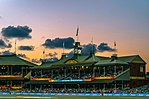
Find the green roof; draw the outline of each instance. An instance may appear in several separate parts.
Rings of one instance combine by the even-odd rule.
[[[25,83],[26,84],[48,84],[50,83],[46,80],[31,80]]]
[[[78,56],[78,58],[74,60],[77,60],[79,62],[83,62],[90,56]]]
[[[86,62],[97,62],[101,59],[93,54],[89,56],[85,61]]]
[[[124,80],[122,81],[126,80],[124,81],[128,80],[126,81],[130,80],[130,69],[127,69],[127,70],[123,72],[116,77],[116,80]]]
[[[138,55],[133,55],[131,56],[126,56],[118,57],[118,59],[129,63],[141,63],[146,64],[146,62]]]
[[[101,60],[97,63],[94,65],[99,66],[107,66],[120,65],[128,65],[128,63],[117,59],[111,60],[112,59],[108,59],[104,60]]]
[[[16,54],[12,55],[1,55],[0,58],[0,65],[14,65],[27,66],[38,66],[30,62],[20,58],[16,56]]]
[[[53,68],[57,68],[57,66],[80,66],[84,64],[92,64],[97,63],[94,65],[98,66],[102,66],[117,65],[128,65],[130,63],[145,63],[143,59],[138,55],[129,56],[117,57],[112,56],[111,58],[107,57],[99,56],[95,56],[94,54],[90,54],[92,55],[84,56],[78,55],[76,59],[76,57],[66,57],[66,56],[61,58],[61,59],[55,62],[47,62],[43,63],[39,66],[33,67],[33,69],[40,69]],[[73,60],[72,64],[71,61],[69,64],[69,60],[70,61]]]
[[[32,67],[32,69],[42,69],[51,68],[51,64],[54,62],[44,62],[39,66]]]

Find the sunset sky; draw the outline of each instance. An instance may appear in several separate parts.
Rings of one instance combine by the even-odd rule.
[[[0,0],[0,31],[5,30],[10,26],[16,28],[19,26],[25,27],[24,26],[30,27],[31,31],[25,38],[25,36],[21,39],[17,37],[11,35],[11,37],[6,34],[1,36],[0,46],[5,45],[4,47],[0,49],[1,52],[7,51],[14,52],[15,47],[14,47],[16,39],[17,50],[17,54],[24,54],[31,59],[38,59],[43,57],[42,53],[44,49],[46,54],[51,53],[58,52],[58,57],[59,59],[63,50],[62,48],[45,48],[42,45],[47,39],[64,38],[73,37],[76,41],[76,33],[78,25],[79,27],[79,40],[82,45],[91,43],[93,37],[93,44],[99,45],[102,43],[107,43],[110,48],[113,48],[115,40],[117,45],[118,53],[117,51],[118,56],[134,55],[139,54],[148,64],[149,62],[149,0]],[[114,53],[110,51],[104,51],[102,52],[97,52],[96,55],[106,56],[110,56]],[[17,48],[20,46],[33,46],[34,50],[21,50]],[[68,49],[64,52],[69,52],[73,49]],[[148,72],[149,70],[149,65],[148,66]]]

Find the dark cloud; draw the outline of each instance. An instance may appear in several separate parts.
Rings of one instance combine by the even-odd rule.
[[[67,57],[72,57],[74,55],[74,51],[71,51],[65,55],[69,56]]]
[[[96,49],[97,45],[93,44],[86,44],[88,45],[83,45],[81,51],[81,55],[87,56],[85,55],[90,55],[90,53],[96,53],[97,51],[97,47]],[[67,53],[67,56],[71,56],[70,57],[74,55],[74,51],[69,51],[71,52]]]
[[[84,45],[82,46],[81,55],[85,55],[85,56],[90,54],[91,53],[104,52],[106,51],[111,52],[117,51],[117,50],[110,47],[110,45],[109,47],[107,43],[99,43],[101,44],[97,46],[96,44],[90,44]],[[67,56],[73,56],[74,55],[74,51],[70,51],[68,54],[67,52]]]
[[[56,38],[52,40],[53,39],[47,39],[44,44],[41,44],[47,48],[63,48],[63,41],[64,43],[64,47],[65,49],[69,49],[73,48],[74,44],[73,46],[74,42],[74,39],[70,37],[66,38]]]
[[[5,48],[11,48],[13,46],[9,43],[7,44],[6,42],[8,41],[5,42],[4,40],[0,39],[0,48],[4,49]]]
[[[41,59],[37,60],[39,59],[32,59],[31,61],[34,63],[38,63],[38,64],[42,62],[54,62],[58,61],[58,58],[54,57],[56,58],[51,58]]]
[[[15,53],[8,51],[10,50],[5,50],[7,51],[0,52],[0,55],[13,55]]]
[[[34,50],[34,46],[19,46],[18,49],[20,50],[33,51]]]
[[[23,39],[30,39],[31,38],[30,34],[32,31],[32,29],[27,26],[19,26],[15,27],[13,26],[9,26],[5,28],[2,28],[2,32],[1,30],[2,36],[3,36],[7,38],[16,38],[20,40]]]
[[[0,19],[2,19],[2,16],[0,16]]]
[[[52,53],[50,53],[46,54],[46,57],[55,57],[59,54],[56,52]]]
[[[54,62],[58,61],[58,58],[54,57],[55,58],[52,58],[40,59],[41,62]]]
[[[94,44],[86,44],[88,45],[83,45],[81,52],[83,52],[80,54],[85,55],[89,55],[91,53],[96,53],[97,51],[96,45]]]
[[[29,59],[26,55],[21,53],[22,54],[17,54],[18,57],[20,57],[24,58]]]
[[[99,52],[106,52],[104,51],[113,52],[117,50],[115,49],[114,49],[107,45],[109,44],[106,43],[100,43],[100,46],[99,44],[97,48]]]
[[[31,62],[39,64],[40,62],[41,64],[41,61],[37,59],[32,59]]]

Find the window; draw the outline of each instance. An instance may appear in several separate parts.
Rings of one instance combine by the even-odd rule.
[[[143,72],[143,66],[140,66],[140,72]]]

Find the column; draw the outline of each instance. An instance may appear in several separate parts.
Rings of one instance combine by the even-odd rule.
[[[104,77],[105,75],[105,67],[103,67],[104,71]]]
[[[116,88],[116,79],[115,81],[115,90]]]
[[[31,88],[32,88],[30,83],[30,91],[31,93]]]
[[[80,89],[80,84],[78,84],[78,89]]]
[[[114,73],[116,76],[116,66],[114,66]]]
[[[78,74],[79,79],[80,77],[80,69],[79,67]]]
[[[51,78],[53,78],[53,68],[51,71]]]
[[[122,73],[123,71],[123,65],[122,67]]]
[[[12,74],[12,65],[11,67],[11,76]]]
[[[51,89],[53,89],[53,85],[51,85]]]
[[[93,67],[93,77],[95,77],[95,67]]]
[[[21,80],[21,87],[22,89],[23,82]]]
[[[105,91],[105,85],[104,83],[103,88]]]
[[[12,86],[12,80],[11,82],[11,88]]]
[[[64,85],[64,89],[66,89],[66,85]]]
[[[25,66],[26,70],[26,75],[27,73],[28,68],[26,67]]]
[[[21,73],[23,78],[23,67],[21,68],[22,70],[22,72]]]
[[[7,66],[7,75],[9,75],[9,66]]]
[[[40,92],[42,92],[42,85],[40,85]]]
[[[122,90],[123,88],[123,79],[122,81]]]
[[[64,69],[64,75],[66,78],[66,69]]]
[[[42,68],[41,70],[41,78],[42,76]]]
[[[100,75],[100,67],[99,69],[99,77]]]

